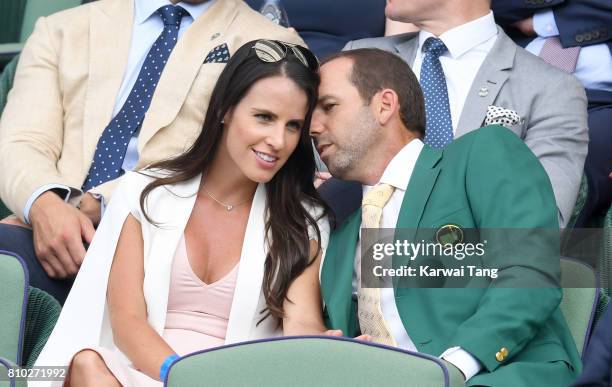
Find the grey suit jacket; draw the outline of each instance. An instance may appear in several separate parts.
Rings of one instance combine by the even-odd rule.
[[[587,101],[584,89],[576,78],[553,67],[518,46],[498,26],[498,38],[475,77],[459,120],[455,136],[460,136],[482,126],[489,105],[515,110],[523,120],[518,124],[508,128],[518,135],[538,158],[547,172],[553,187],[559,212],[561,226],[565,226],[570,219],[579,189],[588,144]],[[367,39],[349,42],[344,50],[370,47],[382,49],[397,54],[412,67],[418,47],[418,32],[387,37]],[[481,88],[486,88],[489,93],[481,93]]]

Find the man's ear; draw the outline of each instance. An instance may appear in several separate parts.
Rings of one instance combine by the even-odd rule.
[[[397,93],[391,89],[383,89],[377,93],[374,97],[377,101],[377,113],[378,120],[381,126],[388,124],[399,112],[399,101]]]

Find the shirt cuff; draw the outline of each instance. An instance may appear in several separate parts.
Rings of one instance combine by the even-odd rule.
[[[104,214],[106,207],[105,201],[103,196],[102,194],[90,192],[88,191],[92,196],[100,202],[100,220]]]
[[[533,24],[534,30],[539,37],[545,38],[559,35],[559,31],[556,22],[552,9],[536,13],[533,17]]]
[[[479,372],[482,368],[482,367],[479,361],[466,351],[458,347],[452,347],[443,352],[440,357],[449,362],[459,369],[464,375],[467,381]]]
[[[44,193],[51,190],[56,190],[56,193],[66,202],[68,202],[71,196],[72,191],[70,187],[64,185],[58,184],[48,184],[40,187],[31,195],[26,203],[24,210],[24,219],[27,224],[30,224],[29,217],[29,212],[33,204],[36,200],[40,196]]]

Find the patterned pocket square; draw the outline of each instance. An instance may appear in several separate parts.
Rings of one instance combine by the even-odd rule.
[[[513,110],[491,105],[487,110],[487,114],[485,120],[485,125],[500,125],[508,128],[515,125],[521,124],[523,121],[521,117]]]
[[[203,63],[226,63],[230,60],[230,55],[228,47],[226,43],[224,43],[212,49],[207,55]]]

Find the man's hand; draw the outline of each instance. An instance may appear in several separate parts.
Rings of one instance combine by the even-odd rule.
[[[81,212],[89,218],[94,226],[96,226],[99,224],[101,217],[101,205],[100,200],[96,199],[93,195],[89,193],[85,193],[80,203],[79,208]]]
[[[533,17],[530,17],[516,22],[511,25],[521,31],[524,35],[531,37],[536,35],[536,33],[534,29],[533,21]]]
[[[51,191],[47,191],[37,198],[30,210],[29,219],[33,229],[34,247],[37,256],[46,273],[52,278],[65,278],[76,275],[86,253],[83,241],[90,243],[95,231],[91,220],[76,208],[64,202],[61,198]]]

